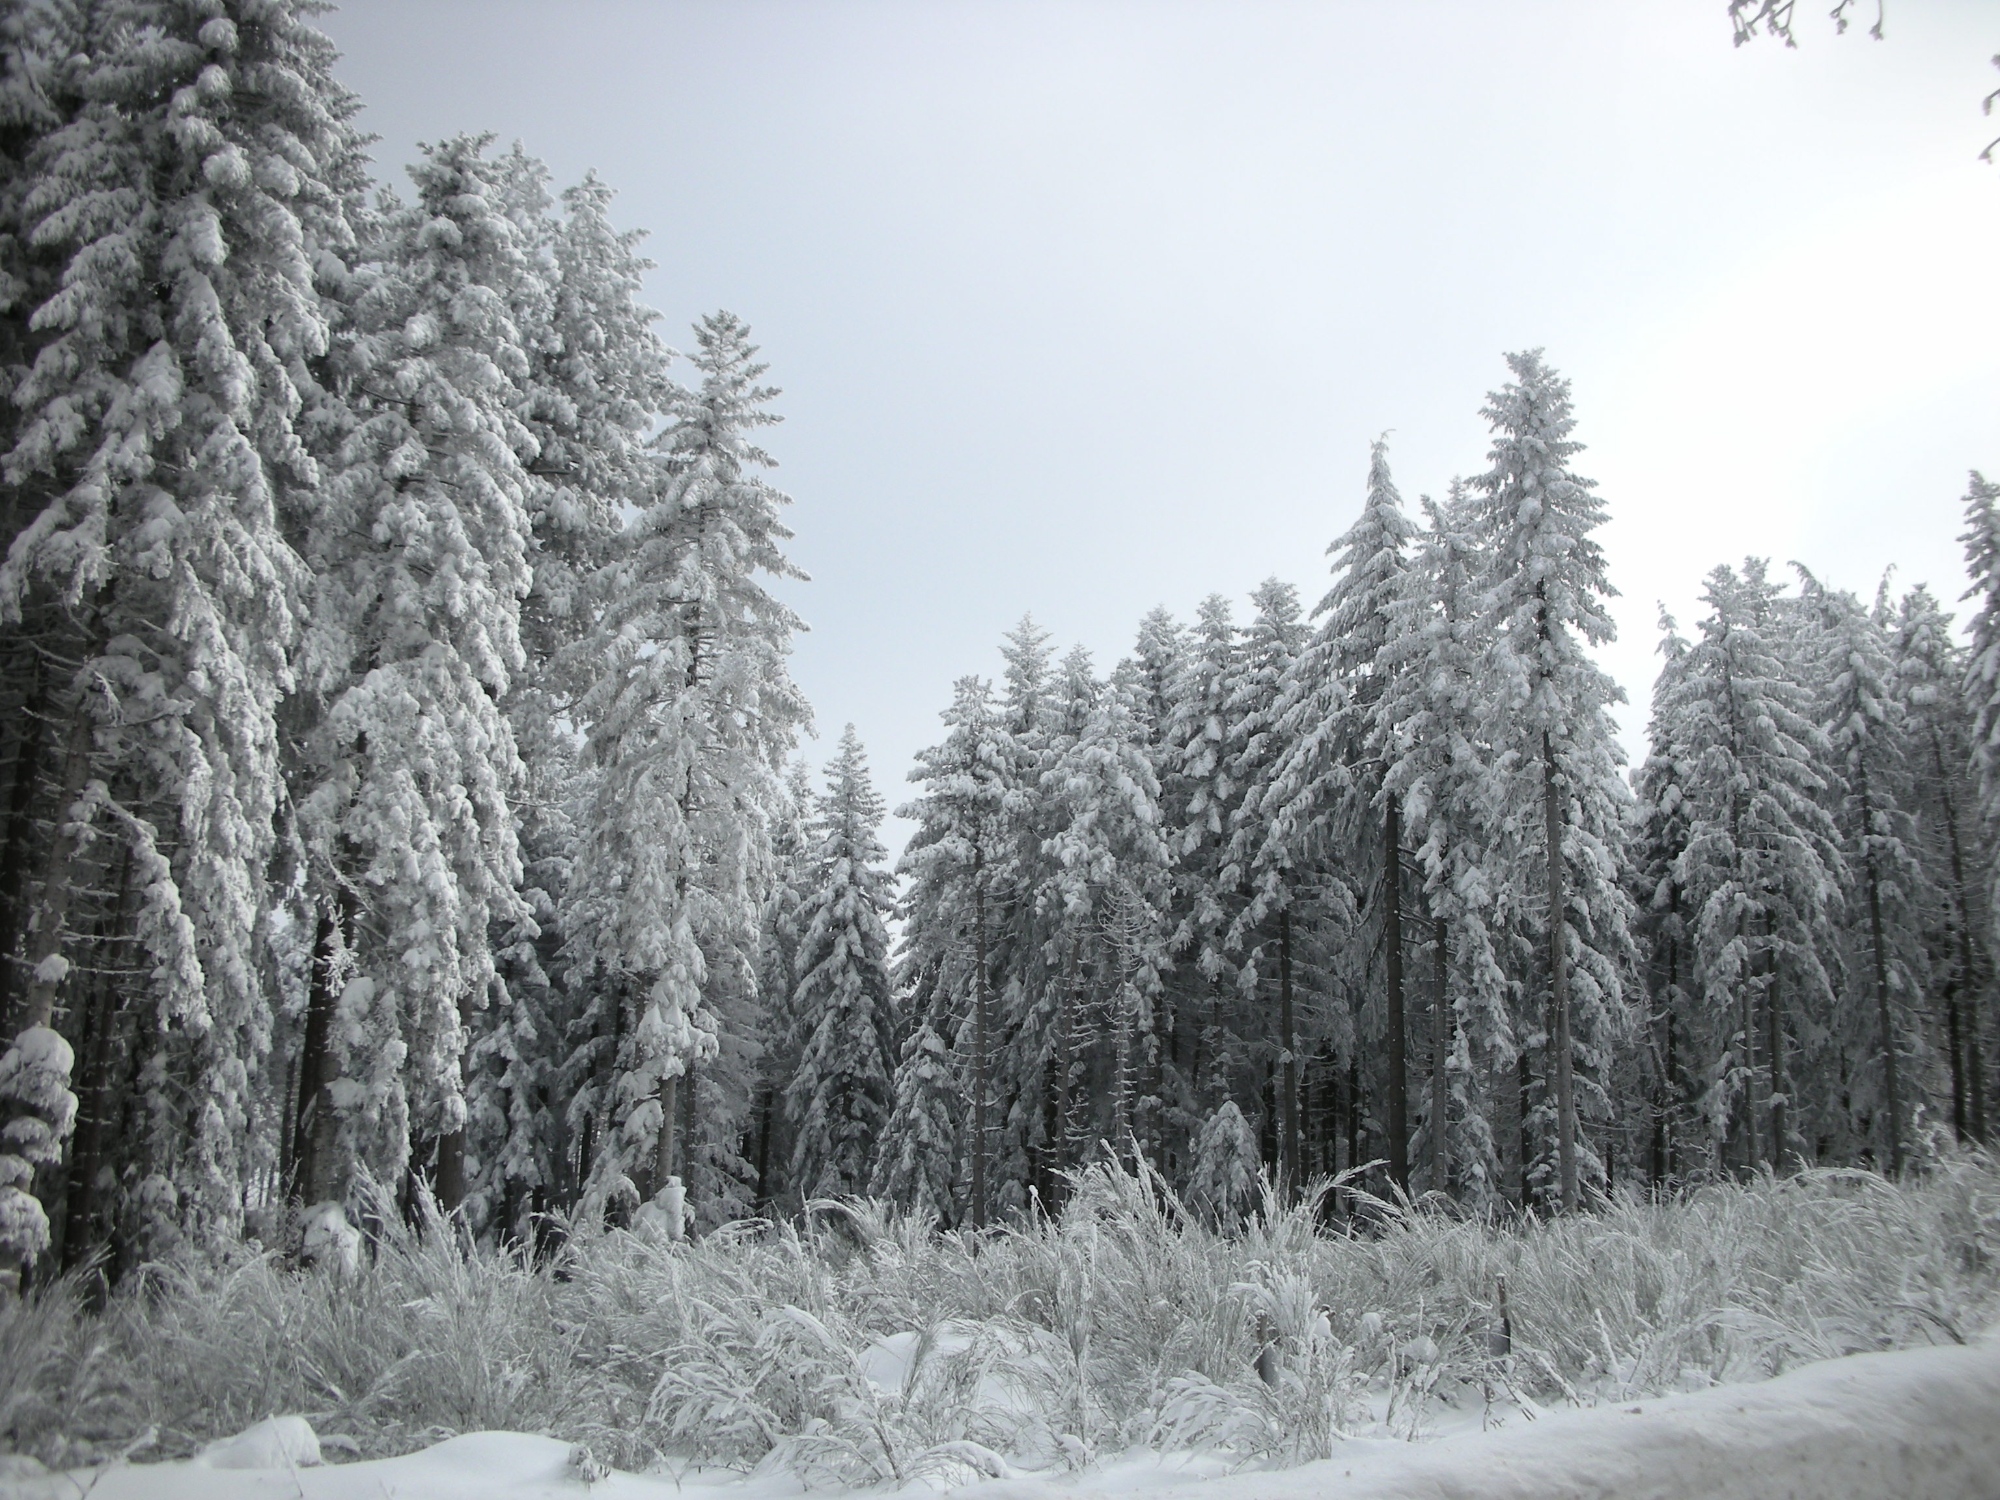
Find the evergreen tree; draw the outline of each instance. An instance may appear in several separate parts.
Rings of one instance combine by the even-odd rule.
[[[1848,1054],[1879,1057],[1879,1092],[1874,1092],[1882,1154],[1892,1173],[1901,1173],[1908,1146],[1908,1101],[1915,1074],[1904,1054],[1916,1052],[1914,1036],[1896,1019],[1922,992],[1921,926],[1917,914],[1925,883],[1914,853],[1916,830],[1910,809],[1914,794],[1906,749],[1910,739],[1887,633],[1855,596],[1825,588],[1801,567],[1809,638],[1802,676],[1820,684],[1816,714],[1826,736],[1837,799],[1834,811],[1853,891],[1848,906],[1865,919],[1867,929],[1849,949],[1865,956],[1874,999],[1872,1028],[1838,1027]],[[1781,1028],[1772,1019],[1770,1069],[1782,1094]],[[1774,1141],[1783,1141],[1782,1116],[1774,1106]],[[1844,1092],[1858,1105],[1861,1092],[1850,1080]]]
[[[1505,694],[1493,732],[1505,817],[1525,828],[1540,814],[1550,1042],[1561,1204],[1572,1211],[1581,1204],[1575,1064],[1580,1046],[1588,1066],[1606,1062],[1606,1049],[1625,1021],[1621,974],[1631,962],[1630,900],[1617,883],[1627,793],[1608,708],[1623,695],[1587,652],[1616,635],[1604,601],[1614,595],[1601,547],[1590,535],[1606,518],[1603,502],[1569,464],[1582,447],[1576,440],[1568,383],[1534,351],[1507,356],[1515,380],[1491,395],[1483,413],[1493,430],[1492,467],[1472,482],[1473,520],[1490,561],[1485,593],[1490,669]]]
[[[312,730],[299,816],[313,868],[324,882],[320,994],[324,1055],[306,1063],[301,1185],[307,1199],[341,1196],[359,1164],[384,1181],[400,1181],[416,1131],[430,1144],[447,1204],[460,1195],[465,1112],[461,1066],[470,1014],[487,1003],[495,977],[488,929],[523,914],[513,797],[520,768],[511,726],[499,705],[526,664],[518,623],[530,582],[527,466],[538,446],[517,415],[529,364],[514,309],[533,297],[537,269],[507,211],[507,173],[474,137],[433,146],[412,173],[417,201],[390,206],[371,252],[343,292],[356,332],[342,371],[351,412],[307,546],[316,588],[306,659],[322,709]]]
[[[1383,796],[1398,799],[1429,913],[1431,1064],[1425,1137],[1428,1184],[1434,1191],[1450,1191],[1453,1163],[1466,1190],[1479,1197],[1491,1183],[1497,1164],[1478,1079],[1515,1062],[1516,1042],[1508,1011],[1509,986],[1493,938],[1494,923],[1507,920],[1509,901],[1505,869],[1511,838],[1492,801],[1494,785],[1488,736],[1494,715],[1482,666],[1490,647],[1477,596],[1484,563],[1469,525],[1463,487],[1455,480],[1447,505],[1423,500],[1429,522],[1407,567],[1380,655],[1382,686],[1377,712],[1383,756]],[[1457,1150],[1453,1150],[1452,1100],[1457,1099]]]
[[[1970,751],[1972,722],[1959,688],[1965,677],[1964,651],[1951,636],[1950,619],[1927,589],[1919,585],[1903,597],[1893,626],[1898,689],[1911,731],[1924,857],[1931,889],[1939,894],[1934,924],[1938,932],[1931,963],[1932,973],[1945,975],[1944,1008],[1954,1131],[1959,1139],[1988,1140],[1983,999],[1991,982],[1991,965],[1976,892],[1984,888],[1985,850],[1973,814],[1977,796]]]
[[[1003,856],[1004,807],[1013,754],[995,714],[990,685],[969,676],[955,684],[953,705],[943,716],[949,731],[941,745],[922,751],[910,778],[923,784],[923,794],[898,813],[919,823],[899,866],[909,883],[904,897],[900,987],[919,1022],[897,1066],[894,1107],[876,1190],[948,1218],[953,1212],[958,1132],[947,1124],[962,1115],[969,1128],[962,1146],[970,1174],[964,1210],[975,1228],[987,1223],[992,1117],[991,1079],[993,1014],[989,963],[991,890],[1007,871],[995,867]]]
[[[600,779],[584,818],[567,914],[573,981],[597,998],[593,1035],[617,1037],[604,1153],[592,1169],[596,1202],[628,1190],[645,1199],[679,1184],[685,1156],[698,1212],[712,1218],[754,1193],[753,1170],[737,1154],[756,1061],[756,973],[772,811],[782,804],[777,778],[808,715],[785,666],[798,618],[768,591],[762,578],[803,577],[782,553],[784,497],[755,473],[772,462],[750,439],[756,428],[776,421],[745,325],[721,312],[696,327],[699,387],[676,399],[657,490],[631,524],[632,536],[593,581],[594,628],[577,649],[598,664],[580,710]],[[682,1089],[689,1072],[711,1061],[727,1067],[729,1086],[701,1097]],[[690,1124],[702,1133],[676,1150]]]
[[[828,789],[814,822],[818,838],[816,883],[802,904],[793,1011],[808,1030],[784,1100],[794,1135],[791,1178],[806,1197],[845,1196],[864,1192],[869,1182],[873,1155],[888,1113],[892,1019],[885,916],[891,905],[890,877],[880,864],[886,854],[877,836],[885,808],[870,783],[865,754],[850,724],[827,771]]]
[[[1774,639],[1776,589],[1754,558],[1740,574],[1721,566],[1710,574],[1704,597],[1710,612],[1658,700],[1656,733],[1667,757],[1684,769],[1676,806],[1685,809],[1685,842],[1671,874],[1686,899],[1692,948],[1689,987],[1706,1002],[1704,1047],[1710,1076],[1702,1108],[1718,1143],[1733,1127],[1746,1165],[1783,1164],[1785,1153],[1804,1149],[1787,1118],[1784,1049],[1794,1043],[1792,1019],[1828,1013],[1835,984],[1821,957],[1834,951],[1832,916],[1845,872],[1836,832],[1824,803],[1829,746],[1813,717],[1812,696],[1795,680]],[[1772,1134],[1765,1136],[1755,1107],[1759,1049]]]
[[[343,179],[355,154],[351,98],[331,79],[332,48],[289,3],[206,5],[184,0],[134,0],[118,5],[15,8],[7,21],[4,293],[6,560],[0,564],[0,613],[13,663],[28,668],[30,717],[13,730],[18,791],[4,854],[8,963],[0,997],[28,1047],[0,1068],[55,1100],[54,1063],[73,1052],[41,1038],[52,1026],[85,1044],[86,1146],[47,1179],[77,1225],[70,1252],[86,1250],[118,1204],[91,1204],[110,1151],[119,1155],[130,1209],[154,1249],[185,1227],[227,1238],[239,1227],[247,1183],[270,1164],[273,1133],[251,1086],[274,1023],[259,945],[280,783],[277,705],[289,688],[304,576],[284,528],[318,477],[300,427],[312,363],[328,352],[330,333],[314,263],[349,242]],[[114,1057],[138,1053],[140,1092],[116,1101],[107,1072]],[[108,984],[108,952],[139,981]],[[100,952],[88,967],[75,962],[95,928]],[[40,801],[53,828],[44,840],[31,813]],[[53,1103],[38,1116],[50,1127],[70,1111]]]

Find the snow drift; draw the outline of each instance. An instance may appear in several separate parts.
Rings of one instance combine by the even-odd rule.
[[[2000,1482],[2000,1342],[1990,1337],[1975,1344],[1853,1356],[1812,1364],[1765,1382],[1562,1413],[1508,1427],[1415,1444],[1381,1440],[1351,1440],[1332,1459],[1299,1467],[1190,1481],[1175,1457],[1130,1456],[1090,1472],[1047,1478],[1023,1475],[966,1487],[966,1500],[1039,1500],[1144,1493],[1157,1500],[1417,1500],[1715,1500],[1990,1500]],[[797,1491],[796,1481],[784,1476],[640,1476],[604,1472],[583,1449],[554,1439],[513,1433],[471,1433],[398,1458],[324,1467],[301,1418],[266,1423],[194,1460],[64,1473],[0,1471],[0,1492],[15,1500],[70,1500],[83,1488],[97,1500],[377,1500],[384,1494],[426,1500],[572,1500],[580,1494],[627,1500],[709,1491],[718,1500],[756,1500]],[[243,1463],[253,1453],[269,1461],[260,1469]]]

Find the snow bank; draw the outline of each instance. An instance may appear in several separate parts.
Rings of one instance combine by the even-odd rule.
[[[1854,1356],[1808,1366],[1767,1382],[1557,1414],[1421,1444],[1356,1439],[1331,1460],[1291,1469],[1189,1481],[1173,1460],[1123,1461],[1091,1474],[986,1482],[958,1491],[963,1500],[1108,1500],[1142,1494],[1149,1500],[1643,1500],[1989,1500],[2000,1491],[2000,1340],[1972,1345]],[[691,1489],[717,1500],[764,1500],[798,1493],[797,1483],[774,1475],[740,1480],[711,1473],[682,1480],[612,1473],[592,1484],[582,1477],[593,1469],[570,1443],[523,1434],[472,1433],[398,1459],[304,1468],[310,1432],[299,1418],[266,1423],[211,1450],[271,1455],[270,1468],[216,1468],[213,1459],[44,1476],[0,1467],[0,1494],[11,1500],[72,1500],[82,1488],[96,1500],[492,1500],[686,1500]]]
[[[1236,1476],[1156,1492],[1155,1500],[1200,1495],[1201,1500],[1584,1500],[1989,1500],[2000,1494],[2000,1342],[1990,1338],[1973,1345],[1860,1355],[1808,1365],[1769,1381],[1544,1416],[1536,1421],[1414,1445],[1374,1440],[1352,1442],[1335,1458],[1281,1472]]]

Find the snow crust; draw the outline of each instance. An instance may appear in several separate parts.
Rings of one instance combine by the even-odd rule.
[[[964,1500],[1476,1500],[1965,1500],[1989,1500],[2000,1488],[2000,1339],[1977,1344],[1854,1356],[1809,1365],[1770,1381],[1563,1413],[1421,1443],[1357,1438],[1332,1459],[1284,1471],[1220,1474],[1214,1456],[1131,1454],[1081,1474],[1012,1477],[963,1487]],[[801,1494],[798,1480],[781,1474],[632,1475],[605,1471],[575,1444],[514,1432],[467,1434],[395,1459],[312,1468],[319,1444],[302,1417],[269,1420],[189,1461],[50,1475],[0,1467],[0,1495],[12,1500],[53,1500],[86,1490],[97,1500],[375,1500],[384,1495],[440,1500],[663,1500],[697,1491],[704,1500],[776,1500]],[[903,1352],[884,1343],[875,1377],[893,1381]]]

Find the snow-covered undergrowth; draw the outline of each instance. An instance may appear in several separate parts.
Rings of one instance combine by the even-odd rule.
[[[488,1430],[553,1433],[624,1469],[665,1462],[787,1467],[816,1482],[854,1483],[1080,1467],[1133,1446],[1214,1449],[1229,1460],[1297,1463],[1327,1456],[1342,1435],[1419,1435],[1538,1405],[1619,1401],[1761,1377],[1825,1356],[1968,1339],[2000,1313],[2000,1168],[1968,1157],[1902,1186],[1851,1171],[1707,1186],[1665,1205],[1622,1199],[1558,1222],[1489,1223],[1426,1210],[1384,1212],[1358,1234],[1318,1230],[1308,1210],[1270,1210],[1227,1236],[1192,1222],[1155,1182],[1103,1167],[1085,1173],[1059,1222],[983,1237],[934,1234],[868,1207],[821,1211],[809,1228],[746,1226],[676,1246],[618,1232],[575,1242],[549,1267],[466,1246],[441,1226],[385,1234],[356,1271],[296,1270],[269,1256],[160,1266],[129,1282],[97,1313],[60,1288],[0,1314],[0,1443],[60,1467],[132,1450],[135,1456],[179,1456],[275,1413],[306,1414],[331,1459],[404,1453],[455,1433]],[[1505,1277],[1512,1344],[1502,1347],[1496,1289]]]

